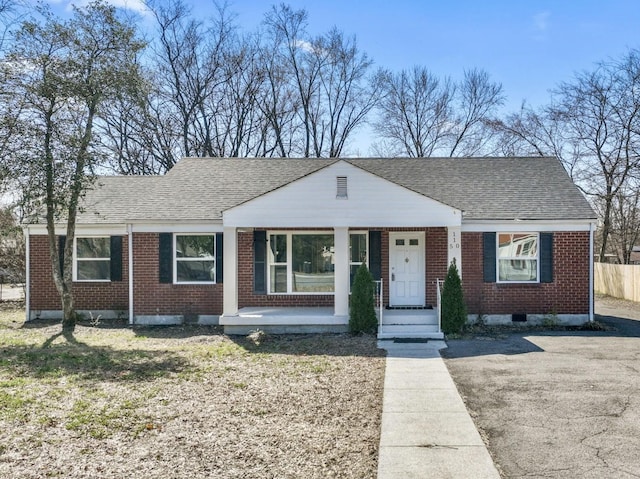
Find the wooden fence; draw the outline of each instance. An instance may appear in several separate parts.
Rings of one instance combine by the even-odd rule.
[[[596,292],[619,298],[640,302],[640,265],[624,265],[601,263],[594,263],[594,288]]]

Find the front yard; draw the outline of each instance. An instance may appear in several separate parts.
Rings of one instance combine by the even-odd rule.
[[[42,322],[23,324],[23,309],[0,302],[0,477],[25,478],[60,477],[70,478],[89,477],[112,478],[130,477],[297,478],[364,478],[376,476],[384,371],[384,352],[377,349],[373,336],[328,335],[227,337],[217,328],[183,327],[131,329],[122,324],[82,323],[71,338],[62,337],[59,324]]]

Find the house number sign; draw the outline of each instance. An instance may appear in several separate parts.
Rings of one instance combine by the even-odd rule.
[[[462,275],[461,264],[461,227],[448,227],[448,265],[455,259],[456,265],[461,276]]]

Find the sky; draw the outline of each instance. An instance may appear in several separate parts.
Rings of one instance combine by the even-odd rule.
[[[474,68],[485,70],[493,80],[502,84],[507,100],[503,113],[516,112],[524,100],[534,108],[548,103],[551,91],[561,83],[571,81],[577,72],[594,69],[598,62],[619,59],[631,48],[640,48],[640,1],[636,0],[484,0],[328,0],[314,1],[288,0],[293,9],[307,9],[310,35],[324,33],[334,26],[348,35],[355,35],[359,48],[370,56],[376,65],[396,71],[417,65],[424,66],[439,77],[449,76],[454,80],[460,79],[465,71]],[[259,25],[264,15],[276,1],[258,0],[229,0],[229,6],[241,28],[251,32]],[[201,19],[213,12],[213,0],[184,0]],[[141,0],[108,0],[113,4],[141,10]],[[70,0],[48,0],[61,13],[69,8]],[[75,1],[79,5],[85,0]]]

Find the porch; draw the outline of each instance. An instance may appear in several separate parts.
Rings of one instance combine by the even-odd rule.
[[[284,307],[274,308],[246,307],[240,309],[237,315],[232,318],[221,317],[220,322],[226,334],[247,334],[256,330],[261,330],[269,333],[278,334],[348,332],[348,316],[338,316],[334,314],[334,308],[328,307]],[[377,308],[376,313],[378,320],[378,339],[410,338],[431,339],[443,339],[443,334],[439,329],[437,309],[383,309]]]

